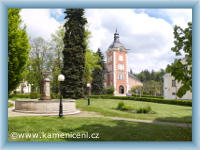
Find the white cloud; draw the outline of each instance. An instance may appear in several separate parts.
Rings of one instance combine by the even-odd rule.
[[[36,38],[40,36],[41,37],[47,40],[49,40],[52,33],[53,33],[58,29],[59,23],[55,19],[51,17],[51,10],[47,9],[22,9],[22,12],[21,10],[20,14],[22,18],[22,19],[27,26],[27,31],[29,35],[32,38]]]
[[[187,27],[187,22],[192,21],[192,9],[165,9],[151,10],[145,11],[145,9],[139,9],[136,14],[135,11],[128,9],[86,9],[85,14],[89,24],[89,29],[92,33],[92,37],[89,46],[96,53],[98,46],[104,54],[108,47],[112,44],[116,26],[118,27],[118,32],[120,37],[120,41],[124,44],[126,48],[130,49],[128,54],[129,66],[129,71],[132,67],[134,73],[138,73],[143,70],[147,69],[150,70],[154,69],[156,71],[163,69],[168,65],[166,64],[172,63],[176,56],[170,49],[174,46],[173,41],[174,43],[173,26],[176,25],[180,26],[183,28]],[[27,26],[27,31],[29,35],[33,38],[40,36],[47,40],[50,39],[50,35],[55,32],[58,28],[59,24],[59,19],[63,17],[63,11],[60,9],[22,9],[21,14],[22,18]],[[152,15],[147,14],[148,12]]]
[[[101,50],[105,53],[110,44],[112,44],[116,25],[117,25],[120,38],[120,41],[124,44],[126,48],[130,49],[128,55],[129,59],[129,69],[133,68],[133,72],[139,73],[141,71],[146,69],[151,70],[153,69],[157,71],[164,68],[175,59],[175,55],[170,48],[174,46],[173,41],[174,43],[173,26],[176,24],[184,28],[189,20],[191,22],[192,14],[191,10],[182,10],[161,9],[153,11],[155,13],[159,13],[156,15],[161,15],[161,17],[150,17],[146,14],[144,9],[138,10],[136,14],[133,10],[127,9],[101,9],[97,10],[86,10],[86,16],[88,20],[92,27],[90,29],[93,34],[93,30],[95,38],[91,39],[94,47],[100,44],[96,41],[100,38],[101,47],[100,45]],[[171,20],[172,24],[171,24],[163,18],[167,18]],[[100,33],[98,34],[95,33],[100,27]]]
[[[187,27],[187,23],[192,21],[192,9],[161,9],[159,10],[161,14],[163,14],[167,16],[171,19],[173,27],[175,25],[181,26],[179,27],[185,28]]]

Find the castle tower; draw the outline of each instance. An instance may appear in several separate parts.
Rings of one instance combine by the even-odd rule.
[[[106,52],[106,66],[109,73],[107,74],[106,79],[106,86],[107,86],[111,85],[115,87],[115,91],[114,94],[124,94],[128,92],[129,88],[128,69],[128,57],[127,55],[128,51],[125,47],[119,40],[119,34],[116,28],[116,32],[114,35],[114,41],[108,48]]]

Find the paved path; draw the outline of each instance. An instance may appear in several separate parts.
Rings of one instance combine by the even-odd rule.
[[[193,125],[191,124],[181,123],[165,122],[156,121],[150,120],[142,120],[126,118],[114,117],[105,117],[101,115],[97,114],[99,113],[93,112],[81,111],[80,113],[71,115],[67,115],[65,116],[78,117],[98,117],[107,118],[115,120],[119,120],[130,121],[136,122],[151,123],[165,125],[179,126],[184,127],[189,127],[187,126],[191,127]],[[37,114],[23,113],[15,112],[14,110],[14,106],[9,108],[8,109],[8,117],[26,116],[58,116],[58,114]],[[9,102],[15,105],[15,101],[9,100]]]

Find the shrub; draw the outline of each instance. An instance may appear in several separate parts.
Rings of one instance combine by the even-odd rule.
[[[157,98],[164,99],[164,97],[163,96],[159,96],[149,95],[141,95],[141,97],[146,97],[153,98]],[[140,97],[140,94],[132,94],[132,96],[136,97]]]
[[[117,109],[122,109],[123,105],[124,107],[124,102],[119,102]]]
[[[131,105],[126,105],[122,106],[121,110],[125,110],[129,111],[134,110],[134,107]]]
[[[52,91],[50,94],[51,98],[51,99],[55,99],[56,96],[55,95]]]
[[[60,99],[60,93],[57,93],[55,96],[56,99]]]
[[[33,99],[37,99],[38,97],[37,92],[31,92],[30,94],[30,98]]]
[[[152,111],[152,110],[150,106],[148,106],[143,108],[141,107],[136,109],[137,113],[148,113]]]
[[[30,94],[11,94],[10,93],[9,98],[17,97],[18,98],[30,98]]]
[[[115,89],[114,86],[109,86],[105,89],[105,93],[108,94],[114,94]]]

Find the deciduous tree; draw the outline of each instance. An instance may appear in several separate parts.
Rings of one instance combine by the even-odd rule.
[[[175,46],[170,49],[174,52],[175,52],[176,56],[182,56],[182,55],[186,58],[187,66],[186,68],[184,65],[183,63],[182,65],[181,59],[177,59],[170,65],[168,65],[166,71],[172,75],[175,79],[176,80],[182,84],[182,85],[178,90],[177,95],[178,97],[182,97],[188,91],[192,91],[192,50],[192,23],[190,22],[189,21],[188,26],[186,29],[182,29],[182,28],[176,25],[175,24],[174,31],[174,36],[175,40],[174,42]],[[184,54],[180,52],[183,50]]]
[[[8,93],[12,92],[13,90],[17,88],[17,87],[23,79],[24,75],[25,66],[27,62],[29,51],[30,46],[29,45],[29,40],[28,36],[26,32],[26,26],[21,27],[22,23],[21,17],[19,13],[20,11],[20,9],[8,9]]]

